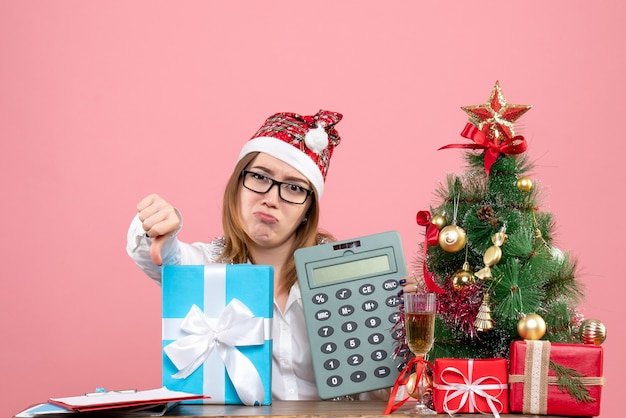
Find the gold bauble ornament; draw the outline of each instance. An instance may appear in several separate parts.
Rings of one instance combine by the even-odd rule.
[[[439,231],[447,225],[447,219],[442,215],[436,215],[432,217],[431,222]]]
[[[526,315],[518,321],[517,329],[520,337],[526,340],[538,340],[542,338],[545,334],[546,330],[546,324],[544,320],[540,315],[533,313]]]
[[[418,398],[419,396],[419,391],[416,390],[416,381],[417,377],[416,373],[412,373],[409,377],[409,378],[405,386],[406,392],[408,395],[414,398]]]
[[[424,372],[419,374],[421,378],[419,384],[420,386],[416,387],[417,381],[418,373],[415,372],[410,375],[408,380],[405,386],[406,393],[410,396],[417,399],[420,397],[420,393],[425,393],[432,389],[432,383],[431,379],[428,374]]]
[[[600,320],[594,319],[587,319],[582,322],[580,329],[580,336],[584,344],[601,345],[605,341],[606,337],[606,328],[604,324]]]
[[[516,185],[516,187],[521,191],[527,193],[531,191],[533,186],[533,180],[528,177],[521,177],[517,180]]]
[[[452,285],[455,290],[460,290],[470,285],[475,284],[476,280],[473,273],[470,271],[468,262],[465,262],[461,270],[457,270],[454,274],[452,278]]]
[[[440,231],[439,238],[439,244],[441,248],[445,251],[450,252],[457,252],[464,248],[466,241],[466,234],[464,230],[458,226],[453,224],[445,227]]]

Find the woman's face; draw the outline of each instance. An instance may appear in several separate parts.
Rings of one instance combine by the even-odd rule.
[[[295,232],[302,222],[313,199],[309,196],[304,204],[296,204],[285,201],[279,195],[279,186],[274,184],[267,193],[258,193],[240,185],[239,192],[240,201],[239,212],[244,228],[253,242],[259,246],[266,248],[277,247],[293,240]],[[286,182],[312,191],[312,187],[306,178],[298,171],[288,164],[267,154],[259,153],[257,157],[247,166],[246,170],[280,182]]]

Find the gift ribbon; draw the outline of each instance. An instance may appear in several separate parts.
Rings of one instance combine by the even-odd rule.
[[[442,147],[438,150],[454,148],[475,149],[485,149],[484,161],[484,165],[487,175],[489,175],[490,169],[493,164],[501,154],[509,155],[516,154],[520,154],[526,151],[528,147],[527,143],[523,136],[516,136],[512,138],[506,138],[501,144],[495,141],[491,141],[485,136],[484,132],[477,128],[474,124],[467,123],[460,136],[473,140],[475,144],[451,144]]]
[[[423,357],[413,357],[402,370],[398,376],[391,391],[387,405],[384,414],[391,414],[407,402],[411,394],[407,394],[404,398],[396,402],[396,399],[400,385],[405,387],[410,380],[412,374],[415,373],[415,388],[418,388],[418,383],[422,377],[422,374],[427,372],[426,366],[430,367],[431,371],[433,368],[432,364],[424,359]],[[415,372],[412,371],[415,366]]]
[[[577,377],[576,380],[585,386],[604,386],[605,381],[604,377]],[[525,383],[526,379],[524,375],[509,375],[509,383]],[[547,385],[557,385],[559,382],[557,376],[547,376]]]
[[[217,353],[221,359],[240,399],[246,405],[253,405],[262,403],[264,399],[263,383],[259,374],[251,360],[239,351],[236,346],[264,345],[266,328],[263,317],[255,317],[248,307],[237,299],[232,299],[230,303],[224,308],[217,318],[208,318],[198,306],[194,304],[182,322],[180,328],[187,335],[167,345],[164,350],[167,355],[179,371],[172,377],[184,379],[189,376],[205,362],[213,352]]]
[[[436,226],[432,223],[432,218],[429,211],[418,211],[416,217],[416,221],[418,225],[426,227],[425,236],[425,241],[423,247],[423,258],[422,256],[423,274],[426,287],[432,292],[442,294],[446,292],[439,287],[428,270],[426,264],[426,258],[428,245],[437,245],[438,243],[439,231]]]
[[[491,411],[495,418],[499,418],[499,413],[503,408],[502,402],[497,397],[509,386],[494,376],[483,376],[473,381],[473,359],[468,359],[468,375],[467,377],[458,369],[454,367],[448,367],[440,372],[441,381],[445,384],[435,384],[436,389],[446,391],[443,402],[443,407],[444,411],[451,415],[458,412],[469,402],[468,408],[470,413],[478,412],[483,413],[487,413],[479,408],[476,401],[476,395],[485,399]],[[463,379],[463,383],[450,382],[443,377],[448,372],[459,376]],[[461,395],[461,399],[457,409],[452,410],[448,407],[448,403]],[[496,395],[491,395],[485,391],[500,390]],[[484,384],[488,380],[494,380],[498,382],[497,384]]]
[[[549,341],[538,341],[526,340],[527,348],[525,359],[525,375],[529,378],[528,385],[524,391],[523,410],[533,414],[547,414],[547,388],[548,384],[547,380],[548,374],[551,345]]]

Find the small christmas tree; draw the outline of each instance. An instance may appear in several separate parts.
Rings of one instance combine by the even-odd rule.
[[[576,260],[552,245],[555,226],[552,215],[539,209],[539,189],[527,175],[532,168],[525,154],[527,144],[522,136],[516,136],[513,123],[532,106],[507,104],[497,81],[488,102],[482,105],[461,107],[471,118],[461,135],[473,142],[447,145],[440,149],[466,149],[467,171],[461,175],[449,174],[436,191],[439,204],[418,213],[417,222],[425,228],[425,242],[416,262],[417,267],[423,269],[424,286],[439,293],[434,345],[428,357],[479,358],[508,357],[510,342],[517,339],[546,339],[553,342],[580,342],[578,332],[582,318],[576,310],[583,297],[582,285],[576,280]]]

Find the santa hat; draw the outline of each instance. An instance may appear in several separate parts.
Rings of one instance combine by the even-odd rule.
[[[291,165],[307,178],[315,188],[318,198],[322,195],[331,157],[335,147],[340,143],[340,138],[334,127],[343,117],[340,113],[321,110],[316,114],[312,116],[304,116],[294,113],[282,112],[269,117],[257,132],[243,147],[239,156],[238,161],[251,152],[263,152]]]

